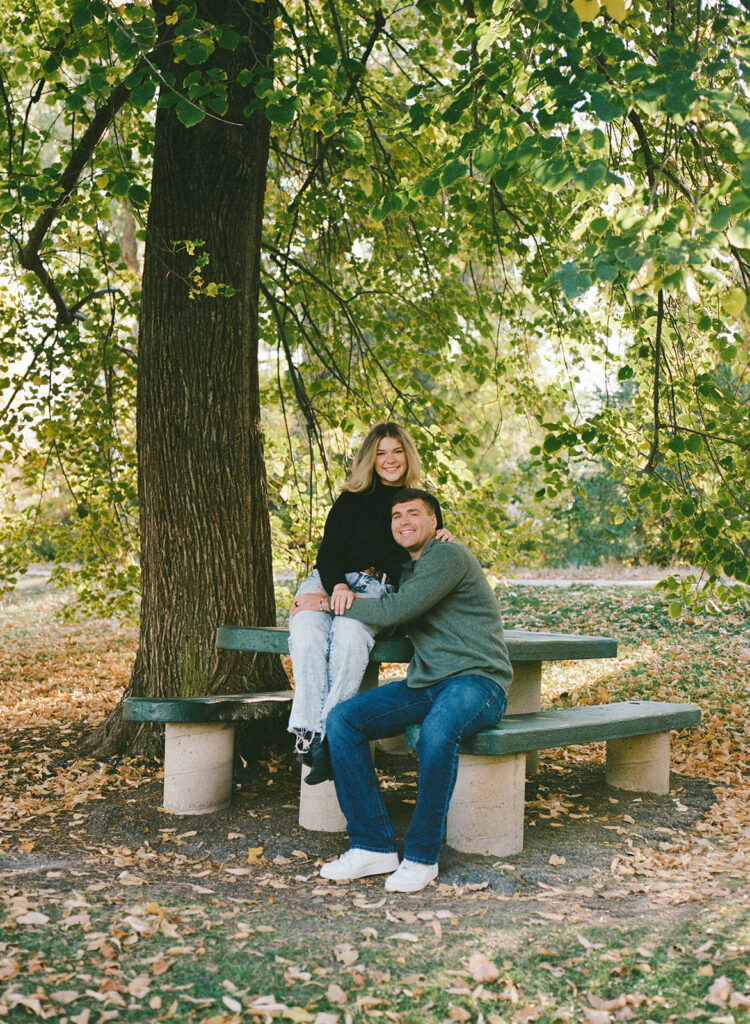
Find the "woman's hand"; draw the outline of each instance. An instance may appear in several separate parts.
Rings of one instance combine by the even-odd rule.
[[[355,597],[354,593],[346,583],[339,583],[334,586],[330,601],[330,608],[336,615],[342,615],[345,611],[351,607]]]
[[[455,541],[455,537],[446,528],[442,528],[437,530],[435,536],[438,540],[442,542],[449,541]]]
[[[307,593],[297,595],[294,599],[289,613],[291,618],[299,612],[304,610],[320,612],[330,612],[330,606],[328,596],[323,590]]]

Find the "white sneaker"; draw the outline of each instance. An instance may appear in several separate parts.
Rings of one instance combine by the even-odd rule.
[[[351,848],[336,859],[326,863],[320,869],[320,876],[327,879],[338,880],[351,880],[372,875],[384,874],[392,872],[399,866],[398,854],[394,852],[375,852],[357,848]]]
[[[421,890],[438,875],[438,864],[427,864],[411,861],[405,858],[401,863],[397,870],[386,879],[385,890],[395,892],[417,892]]]

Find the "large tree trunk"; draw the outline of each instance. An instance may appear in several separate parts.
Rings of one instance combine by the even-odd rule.
[[[221,119],[210,115],[188,129],[176,117],[174,106],[159,109],[156,120],[153,180],[146,241],[139,339],[137,428],[141,540],[142,599],[139,647],[128,693],[134,695],[183,695],[278,688],[286,683],[280,664],[265,657],[216,655],[213,633],[219,624],[275,624],[267,490],[261,435],[257,357],[260,250],[270,126],[261,110],[248,118],[242,111],[254,96],[252,87],[230,85],[228,113]],[[198,15],[217,24],[233,24],[242,40],[234,52],[218,48],[201,70],[220,68],[232,83],[243,68],[268,72],[273,28],[271,3],[206,0],[198,3]],[[98,737],[100,749],[119,750],[143,746],[117,708]],[[180,78],[194,69],[173,62],[171,46],[166,45],[165,69],[178,76],[176,90],[184,93]],[[153,4],[163,41],[168,30],[163,20],[174,8],[158,0]],[[212,281],[235,292],[211,297],[202,290]],[[201,254],[209,258],[199,277],[195,274]]]

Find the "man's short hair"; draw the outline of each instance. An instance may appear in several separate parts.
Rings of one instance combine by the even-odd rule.
[[[392,508],[397,504],[417,500],[421,500],[432,514],[438,516],[438,503],[434,496],[428,492],[424,490],[416,488],[401,488],[393,496],[391,503]]]

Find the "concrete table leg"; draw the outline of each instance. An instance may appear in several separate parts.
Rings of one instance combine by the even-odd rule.
[[[541,682],[542,662],[522,662],[513,664],[513,680],[508,695],[508,705],[505,713],[516,715],[537,712],[541,710]],[[531,776],[538,774],[539,756],[537,751],[529,751],[526,755],[526,773]]]
[[[231,802],[234,725],[230,722],[212,723],[167,723],[165,730],[164,805],[168,812],[180,815],[192,815],[212,813],[228,806]]]
[[[333,832],[346,831],[346,820],[339,806],[333,781],[328,781],[309,787],[304,780],[310,769],[307,765],[302,765],[302,779],[300,788],[299,825],[305,829],[313,831]]]
[[[629,791],[650,792],[663,795],[669,793],[670,732],[655,733],[656,734],[609,740],[606,746],[606,780],[609,785]]]
[[[521,753],[498,757],[460,755],[457,781],[447,817],[446,840],[451,847],[461,852],[476,853],[503,856],[521,852],[523,848],[525,789],[525,755]]]

